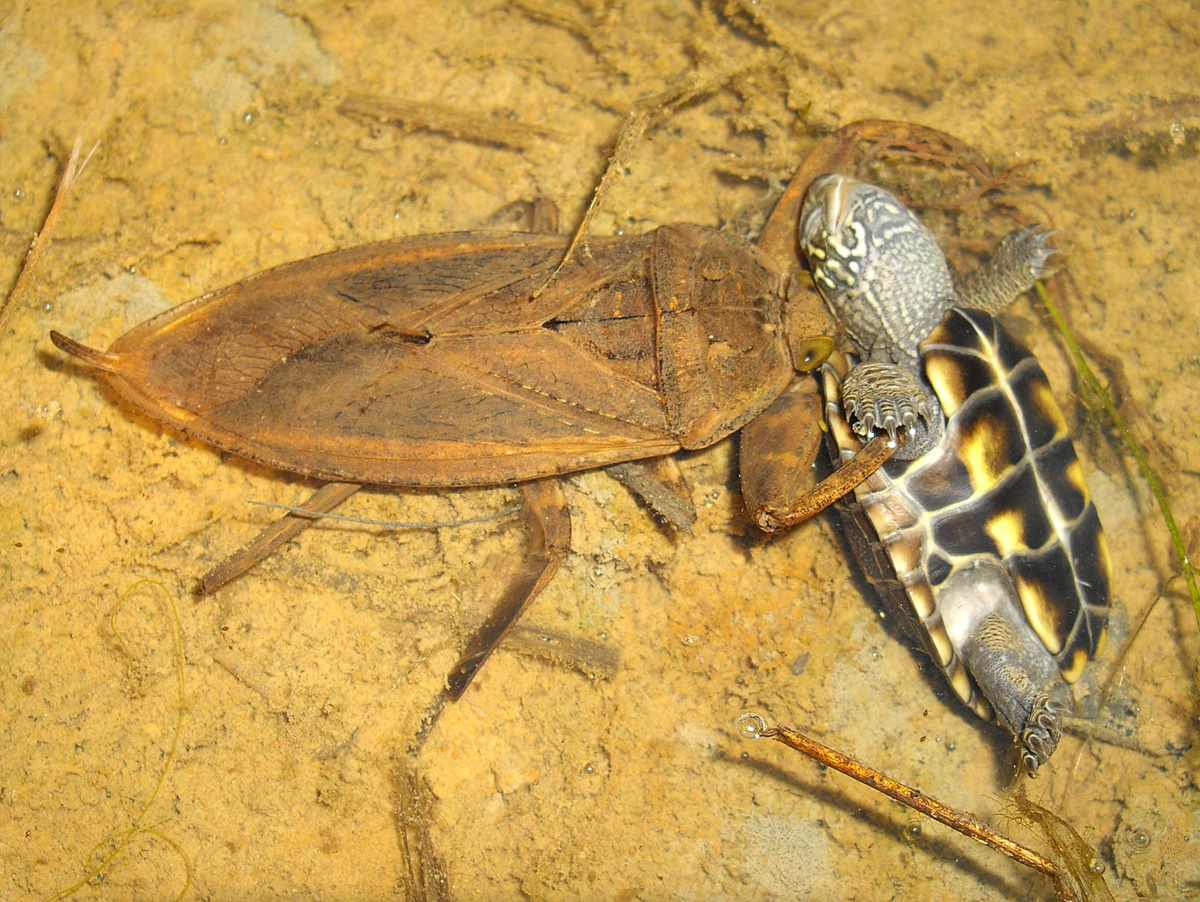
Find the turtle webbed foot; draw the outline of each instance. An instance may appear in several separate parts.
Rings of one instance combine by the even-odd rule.
[[[1030,288],[1037,281],[1052,272],[1046,265],[1050,257],[1058,252],[1056,248],[1047,246],[1048,239],[1054,235],[1055,231],[1043,229],[1038,223],[1008,233],[1001,241],[993,257],[1001,259],[1015,271],[1023,274]]]
[[[1069,710],[1066,705],[1044,694],[1034,700],[1032,711],[1020,733],[1019,740],[1021,751],[1021,765],[1024,771],[1031,776],[1036,776],[1039,767],[1049,759],[1055,750],[1061,738],[1062,730],[1062,717]]]
[[[888,363],[862,363],[850,370],[841,387],[843,409],[855,433],[865,438],[872,438],[877,431],[886,431],[892,440],[896,441],[900,429],[904,429],[903,444],[895,456],[900,459],[913,459],[933,447],[940,439],[943,427],[942,413],[936,397],[928,391],[914,372],[904,367]]]
[[[1035,224],[1008,233],[1001,241],[995,252],[987,262],[961,279],[957,287],[961,306],[982,309],[991,313],[998,313],[1018,296],[1031,288],[1038,280],[1052,273],[1047,266],[1048,259],[1059,251],[1047,245],[1047,240],[1056,233]]]

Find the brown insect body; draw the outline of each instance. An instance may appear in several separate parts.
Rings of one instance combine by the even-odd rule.
[[[531,600],[548,584],[570,547],[570,515],[555,476],[604,466],[673,523],[686,529],[696,515],[670,453],[707,446],[748,424],[741,436],[742,493],[752,520],[768,531],[800,523],[849,490],[891,453],[881,445],[810,492],[820,433],[820,398],[815,380],[804,377],[832,352],[835,327],[816,292],[802,288],[796,229],[805,189],[819,173],[844,170],[858,147],[900,142],[910,149],[953,140],[917,126],[872,121],[853,124],[823,140],[800,166],[754,245],[691,224],[665,226],[643,236],[594,240],[556,273],[569,242],[552,234],[473,232],[414,237],[339,251],[281,266],[179,306],[130,330],[103,353],[52,331],[56,346],[104,372],[117,391],[151,417],[220,448],[297,474],[333,481],[311,497],[304,510],[325,513],[365,484],[417,487],[460,487],[523,483],[524,522],[535,537],[526,567],[505,591],[447,679],[447,697],[457,698]],[[289,515],[200,579],[200,592],[207,595],[260,560],[313,520]]]
[[[562,237],[520,233],[460,233],[409,238],[344,250],[284,265],[174,308],[126,333],[103,355],[56,335],[59,346],[98,365],[121,394],[156,419],[233,453],[314,478],[381,485],[455,487],[523,481],[708,446],[756,417],[783,389],[793,376],[781,319],[778,269],[755,247],[699,226],[674,224],[636,238],[595,240],[536,295],[567,248]]]

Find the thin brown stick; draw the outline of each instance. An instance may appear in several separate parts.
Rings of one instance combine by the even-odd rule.
[[[657,95],[639,103],[623,124],[607,166],[588,206],[561,260],[546,280],[534,293],[534,297],[539,297],[570,261],[581,243],[586,251],[588,229],[604,198],[616,185],[624,175],[623,166],[648,129],[689,103],[712,93],[752,67],[743,66],[695,75]]]
[[[1059,902],[1077,902],[1078,898],[1067,882],[1067,875],[1057,864],[991,829],[972,815],[949,807],[917,790],[893,779],[811,739],[795,730],[783,726],[767,727],[763,718],[755,714],[747,714],[739,718],[738,725],[742,734],[750,738],[771,738],[886,795],[919,812],[950,827],[963,834],[996,850],[1018,862],[1051,877]]]
[[[17,305],[17,300],[23,296],[40,259],[52,242],[53,227],[68,194],[97,147],[98,142],[81,163],[79,159],[83,140],[80,135],[76,140],[64,171],[54,200],[41,229],[35,237],[14,286],[0,306],[0,336],[2,336],[10,318]]]
[[[873,474],[894,455],[901,443],[889,439],[885,432],[873,438],[846,463],[795,502],[779,507],[761,505],[751,516],[754,523],[765,532],[774,532],[809,520],[848,494]]]

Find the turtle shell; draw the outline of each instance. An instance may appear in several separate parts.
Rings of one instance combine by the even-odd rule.
[[[843,510],[849,541],[883,597],[945,673],[959,698],[987,720],[993,711],[963,664],[960,630],[939,603],[939,591],[951,575],[984,559],[999,561],[1012,580],[1025,623],[1053,658],[1066,682],[1074,682],[1103,645],[1110,601],[1110,559],[1102,529],[1062,414],[1043,370],[1030,351],[988,313],[953,307],[921,346],[923,367],[948,419],[942,443],[914,461],[890,461],[855,490],[858,510]],[[862,446],[842,415],[839,384],[854,360],[843,356],[823,371],[831,450],[845,461]]]

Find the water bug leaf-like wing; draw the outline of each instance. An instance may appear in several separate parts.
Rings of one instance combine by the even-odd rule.
[[[653,238],[595,241],[535,299],[534,295],[562,256],[566,242],[557,236],[463,233],[411,238],[340,251],[278,267],[154,317],[118,339],[105,356],[109,378],[121,394],[155,418],[225,450],[321,479],[412,486],[482,485],[527,479],[670,453],[680,446],[670,434],[655,355],[653,299],[649,284]]]

